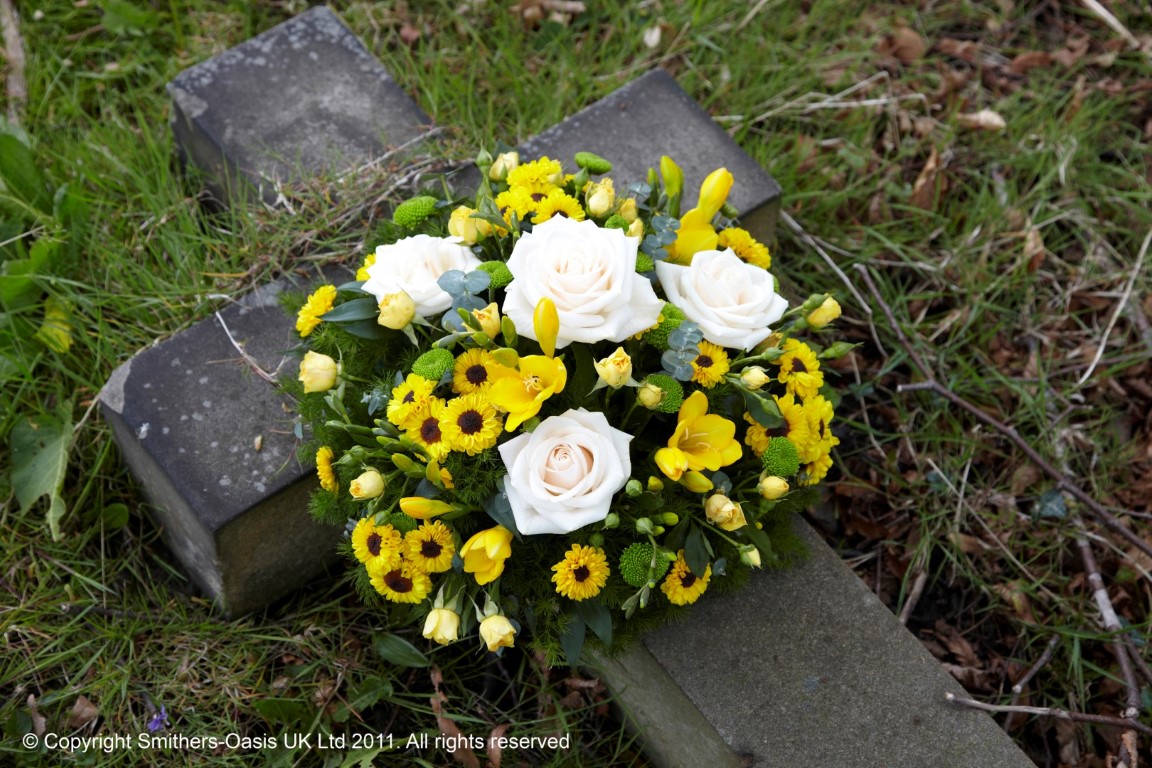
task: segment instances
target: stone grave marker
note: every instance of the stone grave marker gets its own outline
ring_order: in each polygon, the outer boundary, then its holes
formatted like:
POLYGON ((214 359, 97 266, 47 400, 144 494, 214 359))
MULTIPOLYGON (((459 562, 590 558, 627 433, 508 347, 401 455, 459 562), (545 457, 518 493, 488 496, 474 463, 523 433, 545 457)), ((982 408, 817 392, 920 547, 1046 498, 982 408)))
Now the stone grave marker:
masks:
MULTIPOLYGON (((811 559, 792 571, 758 573, 743 592, 702 600, 687 620, 655 632, 620 660, 596 660, 600 672, 637 728, 650 757, 662 768, 709 766, 1025 766, 1032 765, 986 714, 950 708, 942 693, 961 689, 806 523, 796 520, 812 551, 811 559)), ((126 362, 115 371, 101 395, 102 409, 145 496, 153 503, 169 544, 204 590, 231 616, 257 609, 322 572, 339 532, 310 523, 305 500, 314 484, 312 469, 293 462, 292 417, 272 385, 239 361, 238 344, 262 370, 275 370, 294 341, 292 321, 273 300, 293 279, 286 277, 126 362)), ((189 88, 183 73, 172 85, 179 115, 172 126, 184 153, 221 185, 238 172, 268 195, 267 180, 309 165, 277 165, 287 155, 319 145, 306 136, 284 139, 301 126, 296 109, 278 100, 249 130, 233 103, 252 78, 266 84, 267 66, 254 60, 276 49, 284 58, 276 67, 315 75, 320 67, 349 67, 389 85, 400 106, 381 120, 405 122, 414 134, 428 122, 406 98, 327 9, 316 8, 240 46, 247 52, 230 51, 203 66, 225 95, 218 104, 213 87, 189 88), (325 60, 309 43, 325 40, 352 53, 325 60), (277 123, 276 115, 295 125, 290 131, 277 123)), ((684 166, 688 202, 705 173, 723 164, 736 174, 738 195, 733 200, 758 238, 771 238, 781 190, 666 74, 650 73, 525 144, 526 155, 546 154, 567 162, 578 148, 594 151, 617 162, 613 175, 621 182, 639 179, 666 152, 684 166)), ((381 146, 364 144, 363 154, 341 151, 347 169, 371 159, 381 146)), ((304 89, 342 80, 330 72, 296 83, 304 89)), ((404 126, 391 126, 393 141, 404 140, 404 126)), ((475 172, 464 170, 456 179, 463 186, 475 172)), ((311 156, 329 161, 333 155, 323 148, 311 156)))

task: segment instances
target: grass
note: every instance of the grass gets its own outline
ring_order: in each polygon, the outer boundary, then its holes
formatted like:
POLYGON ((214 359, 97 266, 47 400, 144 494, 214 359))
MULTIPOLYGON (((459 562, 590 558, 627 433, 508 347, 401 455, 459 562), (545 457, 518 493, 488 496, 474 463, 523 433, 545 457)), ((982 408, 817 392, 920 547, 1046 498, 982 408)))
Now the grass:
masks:
MULTIPOLYGON (((1152 78, 1146 57, 1114 46, 1113 34, 1078 5, 1033 3, 855 6, 841 2, 745 4, 689 2, 613 6, 530 27, 516 13, 481 4, 432 2, 412 6, 340 2, 335 8, 407 90, 450 131, 450 152, 465 158, 489 138, 522 141, 654 65, 664 65, 784 187, 784 209, 814 235, 842 250, 841 268, 867 265, 921 355, 953 391, 1007 422, 1100 501, 1137 512, 1126 520, 1148 540, 1149 412, 1148 268, 1136 275, 1131 297, 1104 338, 1152 218, 1144 91, 1132 87, 1152 78), (1079 58, 1016 73, 1009 64, 1021 52, 1075 50, 1082 34, 1087 46, 1079 58), (905 63, 884 51, 883 38, 904 25, 931 46, 905 63), (986 107, 1006 118, 1004 131, 964 130, 956 116, 986 107), (816 102, 872 78, 833 109, 816 102), (650 49, 643 35, 658 25, 661 41, 650 49), (939 168, 933 179, 923 171, 934 152, 939 168), (1100 344, 1101 361, 1081 384, 1100 344)), ((1 328, 0 434, 8 435, 22 419, 64 408, 76 430, 63 483, 65 539, 50 541, 42 503, 22 511, 0 470, 1 585, 0 717, 5 758, 36 764, 13 740, 38 712, 57 729, 66 724, 82 694, 97 707, 105 733, 139 728, 161 704, 191 733, 258 735, 308 721, 339 733, 361 712, 402 729, 436 731, 428 669, 382 674, 367 615, 335 584, 238 623, 220 623, 169 563, 100 418, 84 415, 110 371, 133 353, 210 314, 224 295, 239 295, 295 264, 357 252, 373 224, 362 192, 334 210, 322 185, 299 190, 296 211, 204 212, 198 179, 180 173, 172 154, 164 83, 180 71, 306 8, 306 3, 170 1, 136 13, 128 3, 50 4, 22 18, 30 96, 22 122, 44 174, 76 191, 90 213, 79 226, 42 215, 24 223, 73 242, 36 280, 37 300, 10 312, 1 328), (72 350, 60 354, 31 339, 48 295, 68 303, 74 333, 72 350)), ((897 611, 923 570, 930 574, 908 623, 979 696, 1001 702, 1055 634, 1057 653, 1027 689, 1027 703, 1116 715, 1124 697, 1073 543, 1073 520, 1014 447, 937 397, 896 389, 913 378, 906 356, 875 307, 861 306, 803 243, 781 226, 775 269, 799 294, 832 289, 845 306, 842 336, 863 345, 840 367, 842 443, 828 505, 840 513, 828 531, 897 611), (975 649, 965 660, 943 641, 953 624, 975 649)), ((476 691, 480 677, 466 663, 442 661, 446 707, 469 733, 511 721, 540 734, 572 728, 586 753, 535 756, 566 765, 645 764, 629 741, 592 700, 570 698, 562 682, 522 661, 505 668, 515 691, 476 691)), ((1152 631, 1147 563, 1093 528, 1097 556, 1118 612, 1144 637, 1152 631)), ((1017 718, 1010 730, 1041 765, 1053 754, 1087 763, 1115 749, 1114 733, 1017 718)), ((1150 33, 1148 19, 1113 8, 1137 35, 1150 33)), ((211 762, 247 764, 245 753, 226 749, 211 762)), ((313 751, 296 756, 299 764, 340 764, 313 751)), ((114 757, 88 753, 87 765, 117 764, 114 757)))

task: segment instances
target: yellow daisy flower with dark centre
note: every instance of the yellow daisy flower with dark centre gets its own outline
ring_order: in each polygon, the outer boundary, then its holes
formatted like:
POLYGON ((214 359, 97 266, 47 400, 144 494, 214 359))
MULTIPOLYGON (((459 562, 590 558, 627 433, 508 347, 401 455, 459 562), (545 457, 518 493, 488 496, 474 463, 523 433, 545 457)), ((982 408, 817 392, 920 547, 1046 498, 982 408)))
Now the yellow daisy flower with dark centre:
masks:
POLYGON ((338 482, 335 475, 333 464, 334 452, 329 446, 323 446, 317 451, 316 458, 317 473, 320 481, 321 488, 327 491, 335 493, 338 489, 338 482))
POLYGON ((574 544, 566 554, 564 560, 552 566, 554 573, 552 580, 556 585, 556 591, 563 596, 576 601, 587 599, 596 596, 605 585, 610 571, 604 551, 596 547, 574 544))
POLYGON ((401 429, 407 430, 411 429, 417 425, 428 402, 432 397, 432 393, 436 383, 415 374, 409 374, 404 383, 392 390, 386 413, 389 422, 401 429))
POLYGON ((823 454, 814 461, 810 463, 802 465, 800 472, 798 483, 801 486, 809 486, 817 483, 824 479, 833 464, 830 454, 823 454))
POLYGON ((514 188, 518 187, 526 189, 530 194, 546 194, 556 187, 556 183, 562 179, 560 162, 544 156, 537 160, 521 164, 509 172, 507 179, 509 187, 514 188))
POLYGON ((440 521, 436 521, 429 523, 424 523, 404 536, 404 542, 406 557, 415 567, 427 573, 439 573, 449 570, 456 550, 451 530, 440 521))
POLYGON ((700 354, 692 363, 693 373, 692 380, 707 388, 711 388, 721 381, 729 370, 729 358, 725 350, 717 344, 702 340, 699 344, 700 354))
POLYGON ((751 448, 754 454, 758 457, 762 455, 767 448, 771 438, 766 428, 758 423, 749 413, 745 413, 744 418, 749 425, 745 436, 744 443, 751 448))
POLYGON ((771 257, 768 247, 754 239, 747 230, 733 227, 718 232, 718 249, 730 248, 743 261, 766 270, 771 267, 771 257))
POLYGON ((544 197, 536 202, 536 213, 532 220, 534 224, 538 224, 558 215, 578 221, 583 221, 585 217, 585 212, 577 199, 557 188, 552 190, 544 197))
POLYGON ((355 557, 371 569, 391 569, 399 566, 403 541, 401 534, 391 525, 376 525, 371 517, 366 517, 359 520, 351 535, 351 541, 355 557))
POLYGON ((780 367, 778 381, 786 385, 789 393, 795 394, 802 398, 815 397, 825 381, 816 354, 808 345, 793 339, 787 339, 783 345, 784 354, 776 362, 780 367))
POLYGON ((495 199, 495 203, 505 221, 511 225, 512 213, 515 213, 518 220, 524 221, 535 208, 535 203, 528 189, 521 187, 513 187, 497 195, 495 199))
POLYGON ((376 256, 375 251, 367 255, 362 265, 358 270, 355 276, 356 281, 365 281, 369 279, 368 268, 374 265, 376 260, 376 256))
POLYGON ((474 348, 466 351, 457 357, 454 365, 452 385, 454 391, 459 394, 470 394, 486 392, 491 385, 491 372, 493 368, 499 365, 487 350, 479 348, 474 348))
POLYGON ((711 575, 711 566, 707 567, 704 575, 699 577, 691 572, 684 558, 684 550, 680 550, 677 555, 677 559, 671 566, 668 574, 661 586, 661 590, 673 604, 682 606, 694 603, 706 589, 711 575))
POLYGON ((390 602, 418 604, 427 597, 432 587, 431 578, 408 561, 401 561, 397 566, 390 568, 369 568, 371 585, 390 602))
POLYGON ((440 414, 440 427, 445 441, 450 445, 452 450, 464 452, 470 455, 474 455, 494 446, 503 429, 502 421, 494 406, 481 394, 471 394, 452 399, 440 414))
POLYGON ((766 430, 766 437, 786 437, 797 446, 799 458, 802 463, 812 461, 819 453, 819 439, 814 439, 810 427, 809 413, 806 405, 797 402, 794 394, 788 393, 784 397, 774 396, 774 400, 784 419, 784 424, 779 427, 766 430))
POLYGON ((334 304, 337 293, 336 287, 332 285, 324 285, 308 296, 305 305, 299 310, 295 327, 301 337, 307 337, 322 321, 320 317, 330 311, 334 304))
POLYGON ((435 397, 429 397, 425 403, 425 407, 414 415, 405 435, 421 446, 428 454, 431 459, 442 461, 451 450, 451 445, 442 432, 441 420, 445 407, 445 400, 435 397))

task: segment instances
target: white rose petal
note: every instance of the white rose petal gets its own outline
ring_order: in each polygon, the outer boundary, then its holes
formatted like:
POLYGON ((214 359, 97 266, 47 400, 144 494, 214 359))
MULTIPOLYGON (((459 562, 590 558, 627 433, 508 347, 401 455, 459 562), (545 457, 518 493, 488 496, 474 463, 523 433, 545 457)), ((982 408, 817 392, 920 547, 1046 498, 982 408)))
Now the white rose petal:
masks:
POLYGON ((604 519, 610 510, 613 497, 626 483, 631 471, 629 446, 632 436, 610 426, 603 413, 577 409, 546 419, 531 433, 522 434, 500 446, 499 451, 507 470, 504 485, 519 532, 523 535, 567 533, 604 519))
POLYGON ((772 275, 763 269, 744 262, 730 250, 718 251, 703 251, 695 254, 689 267, 662 262, 656 262, 656 273, 669 301, 683 311, 687 318, 699 326, 706 340, 725 347, 749 350, 772 334, 770 325, 780 319, 788 307, 786 300, 776 294, 772 275))
POLYGON ((532 319, 536 305, 541 298, 550 298, 556 306, 560 324, 556 347, 562 348, 573 342, 622 341, 656 324, 663 305, 647 279, 634 271, 639 240, 627 237, 621 230, 600 228, 592 221, 579 222, 560 216, 555 216, 519 239, 507 263, 515 279, 507 286, 503 312, 513 320, 519 333, 535 340, 532 319))
POLYGON ((406 291, 416 305, 416 314, 426 318, 445 312, 452 304, 452 297, 437 284, 439 277, 452 270, 473 271, 482 263, 469 249, 448 238, 437 238, 422 234, 402 239, 393 244, 376 247, 376 262, 367 269, 368 277, 361 290, 374 295, 378 303, 387 295, 406 291))

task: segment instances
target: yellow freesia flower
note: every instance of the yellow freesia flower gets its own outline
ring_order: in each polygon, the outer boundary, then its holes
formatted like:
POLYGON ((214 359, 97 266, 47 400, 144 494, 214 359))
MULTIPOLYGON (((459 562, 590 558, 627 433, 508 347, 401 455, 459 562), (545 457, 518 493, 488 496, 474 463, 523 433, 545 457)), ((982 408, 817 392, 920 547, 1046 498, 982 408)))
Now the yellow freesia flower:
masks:
POLYGON ((473 573, 479 585, 484 585, 493 581, 501 575, 504 569, 505 561, 511 554, 512 532, 500 525, 475 533, 459 550, 459 554, 464 563, 464 572, 473 573))
POLYGON ((734 182, 734 177, 725 167, 712 172, 702 184, 697 206, 681 216, 676 241, 668 248, 670 261, 677 263, 689 263, 693 255, 701 251, 713 250, 717 248, 719 236, 711 223, 723 205, 734 182))
POLYGON ((706 469, 713 471, 733 463, 741 458, 742 450, 740 443, 734 439, 736 424, 720 416, 707 413, 708 401, 703 392, 697 391, 685 400, 679 411, 677 426, 666 447, 658 450, 655 456, 655 461, 662 472, 672 480, 679 481, 685 471, 706 469))
POLYGON ((534 331, 542 350, 546 356, 550 358, 554 356, 559 327, 559 320, 557 308, 550 298, 544 297, 539 300, 535 308, 533 318, 534 331))
POLYGON ((440 501, 417 496, 400 498, 399 505, 402 512, 415 519, 425 520, 440 514, 453 511, 454 507, 450 504, 440 501))
POLYGON ((509 413, 504 429, 509 432, 513 431, 525 421, 535 416, 540 410, 544 401, 554 394, 562 391, 566 385, 567 371, 561 360, 541 355, 520 357, 519 371, 501 366, 491 371, 493 383, 488 392, 488 398, 495 406, 509 413))

